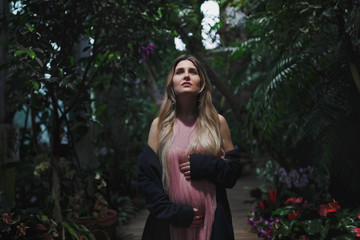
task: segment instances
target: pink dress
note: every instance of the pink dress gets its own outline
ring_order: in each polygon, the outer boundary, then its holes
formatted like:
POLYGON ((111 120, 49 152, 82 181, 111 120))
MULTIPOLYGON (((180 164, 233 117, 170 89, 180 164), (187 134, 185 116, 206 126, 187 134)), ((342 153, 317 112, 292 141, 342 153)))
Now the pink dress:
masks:
POLYGON ((184 175, 180 171, 179 164, 187 160, 186 152, 187 148, 195 136, 195 122, 189 123, 185 123, 176 118, 172 143, 169 149, 169 184, 168 191, 170 200, 178 205, 189 206, 198 208, 200 212, 205 214, 204 223, 200 228, 181 228, 171 227, 170 231, 172 240, 209 240, 211 237, 212 228, 216 206, 216 186, 208 180, 186 180, 184 175))

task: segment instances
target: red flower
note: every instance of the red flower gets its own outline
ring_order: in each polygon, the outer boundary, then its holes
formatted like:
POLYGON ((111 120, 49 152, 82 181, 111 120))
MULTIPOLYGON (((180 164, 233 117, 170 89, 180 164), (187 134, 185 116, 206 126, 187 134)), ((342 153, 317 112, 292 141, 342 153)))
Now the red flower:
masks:
POLYGON ((273 203, 275 204, 277 200, 277 189, 273 190, 275 191, 270 192, 270 197, 273 203))
POLYGON ((26 231, 29 227, 24 224, 25 223, 21 223, 15 227, 17 227, 17 236, 26 236, 26 231))
POLYGON ((268 197, 266 197, 266 198, 262 200, 258 203, 261 209, 264 210, 266 209, 264 208, 271 207, 272 204, 276 204, 277 194, 277 189, 276 189, 273 191, 270 190, 269 186, 267 186, 268 193, 268 197))
POLYGON ((3 223, 8 224, 10 223, 11 219, 10 215, 8 213, 4 213, 2 217, 3 223))
POLYGON ((319 215, 325 217, 327 216, 328 210, 328 209, 326 204, 321 204, 319 207, 319 215))
POLYGON ((359 212, 358 217, 360 220, 360 214, 359 212))
POLYGON ((275 191, 270 191, 270 189, 268 185, 267 187, 268 193, 270 197, 272 203, 275 204, 276 204, 277 198, 277 189, 273 190, 275 191))
POLYGON ((264 203, 265 202, 261 201, 260 200, 259 205, 263 211, 265 208, 264 203))
POLYGON ((336 212, 339 208, 340 210, 340 205, 337 204, 340 202, 336 201, 333 201, 335 202, 331 202, 327 204, 321 204, 319 207, 319 214, 324 217, 328 217, 326 216, 330 213, 336 212))
POLYGON ((302 203, 303 199, 302 197, 298 198, 288 198, 285 202, 285 204, 294 203, 302 203))
POLYGON ((270 206, 269 198, 264 199, 266 200, 267 206, 270 206))
POLYGON ((355 236, 360 237, 360 228, 355 228, 354 231, 355 231, 357 235, 355 236))
POLYGON ((339 209, 340 209, 339 201, 333 201, 335 202, 328 203, 329 209, 334 209, 336 210, 332 212, 334 212, 339 209))
POLYGON ((288 216, 289 219, 293 219, 299 215, 300 211, 299 208, 297 211, 290 214, 288 216))

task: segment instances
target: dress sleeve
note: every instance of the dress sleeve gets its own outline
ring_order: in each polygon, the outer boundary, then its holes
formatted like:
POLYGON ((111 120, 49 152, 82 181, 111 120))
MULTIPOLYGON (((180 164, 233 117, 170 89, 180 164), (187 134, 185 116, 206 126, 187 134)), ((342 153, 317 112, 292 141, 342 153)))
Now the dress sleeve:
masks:
POLYGON ((136 185, 145 198, 146 206, 149 211, 154 215, 155 215, 158 220, 167 221, 175 227, 187 227, 191 225, 194 215, 193 208, 188 206, 181 206, 177 205, 170 201, 168 196, 164 190, 162 185, 161 178, 161 168, 160 163, 156 154, 149 146, 146 146, 144 150, 139 157, 139 164, 136 185))
POLYGON ((225 158, 220 158, 212 157, 208 155, 200 154, 190 154, 190 165, 191 179, 194 180, 207 178, 215 184, 228 188, 231 188, 235 185, 237 180, 241 176, 242 165, 240 159, 240 154, 239 149, 236 145, 234 149, 225 153, 225 158))

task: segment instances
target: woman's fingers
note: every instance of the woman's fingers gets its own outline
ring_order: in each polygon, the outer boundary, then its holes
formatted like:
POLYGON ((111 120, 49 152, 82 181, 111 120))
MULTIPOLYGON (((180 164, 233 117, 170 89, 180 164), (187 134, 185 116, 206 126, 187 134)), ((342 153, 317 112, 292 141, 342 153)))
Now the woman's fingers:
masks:
POLYGON ((190 227, 199 227, 203 224, 204 220, 204 214, 198 212, 200 211, 196 208, 192 208, 194 209, 194 216, 192 224, 191 223, 190 227))
POLYGON ((187 161, 180 164, 180 169, 186 170, 190 170, 190 163, 191 162, 187 161))
POLYGON ((190 171, 190 165, 188 165, 184 163, 182 164, 180 164, 180 169, 182 172, 189 171, 190 171))
POLYGON ((180 171, 184 174, 186 179, 190 179, 191 177, 190 166, 190 162, 188 161, 183 163, 182 163, 178 166, 180 166, 180 171))

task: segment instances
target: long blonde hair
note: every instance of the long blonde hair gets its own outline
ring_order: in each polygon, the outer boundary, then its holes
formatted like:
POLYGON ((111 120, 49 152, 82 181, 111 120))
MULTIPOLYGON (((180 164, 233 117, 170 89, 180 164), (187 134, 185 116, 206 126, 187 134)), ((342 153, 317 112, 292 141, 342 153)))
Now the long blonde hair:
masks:
POLYGON ((161 162, 163 171, 162 181, 165 189, 167 191, 169 176, 168 152, 172 140, 174 124, 176 117, 176 96, 174 92, 172 82, 176 66, 180 62, 184 60, 190 60, 196 67, 201 80, 201 89, 198 98, 197 106, 198 116, 196 122, 196 136, 186 151, 191 152, 196 152, 197 149, 201 149, 201 152, 212 156, 221 156, 222 139, 220 131, 220 127, 219 116, 212 103, 211 90, 211 84, 204 69, 196 58, 190 55, 182 55, 175 59, 170 69, 167 79, 165 90, 164 99, 158 117, 158 130, 159 142, 157 152, 161 162))

